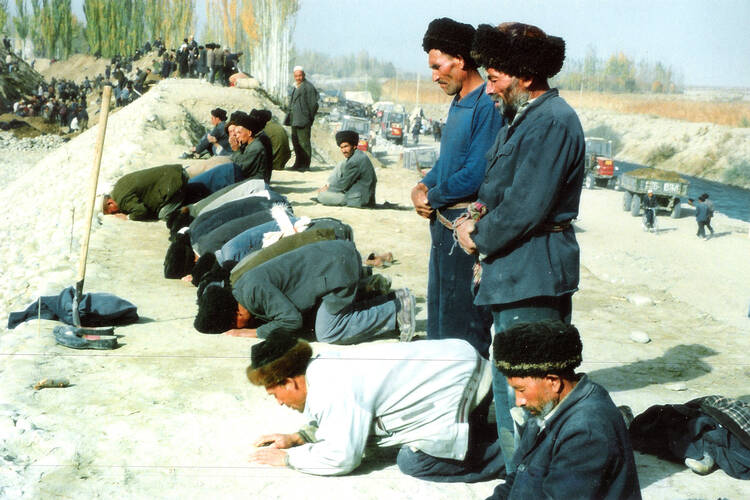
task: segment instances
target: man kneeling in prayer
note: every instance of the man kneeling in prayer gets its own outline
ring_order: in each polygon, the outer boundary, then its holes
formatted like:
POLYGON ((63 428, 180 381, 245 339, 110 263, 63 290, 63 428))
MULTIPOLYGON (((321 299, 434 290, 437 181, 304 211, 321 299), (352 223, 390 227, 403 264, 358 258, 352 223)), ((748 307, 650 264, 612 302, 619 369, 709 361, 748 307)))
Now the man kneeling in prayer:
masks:
POLYGON ((558 320, 547 320, 533 323, 519 323, 495 335, 493 342, 494 363, 515 391, 517 407, 510 411, 516 422, 523 419, 522 407, 531 417, 525 422, 520 442, 512 461, 519 465, 508 474, 505 483, 497 486, 491 499, 532 499, 549 498, 572 499, 641 499, 640 490, 631 444, 623 417, 604 388, 573 370, 582 363, 582 344, 577 328, 558 320))
POLYGON ((282 404, 303 413, 310 424, 295 433, 262 435, 255 444, 259 448, 252 453, 251 460, 258 463, 288 467, 314 475, 342 475, 353 471, 361 464, 368 438, 373 437, 379 447, 401 446, 396 462, 403 473, 427 480, 441 482, 473 482, 499 478, 504 473, 504 463, 494 428, 485 422, 491 398, 491 370, 489 364, 469 343, 460 339, 428 340, 409 343, 370 345, 312 357, 312 350, 307 342, 282 335, 276 335, 252 347, 247 376, 252 384, 262 386, 282 404))

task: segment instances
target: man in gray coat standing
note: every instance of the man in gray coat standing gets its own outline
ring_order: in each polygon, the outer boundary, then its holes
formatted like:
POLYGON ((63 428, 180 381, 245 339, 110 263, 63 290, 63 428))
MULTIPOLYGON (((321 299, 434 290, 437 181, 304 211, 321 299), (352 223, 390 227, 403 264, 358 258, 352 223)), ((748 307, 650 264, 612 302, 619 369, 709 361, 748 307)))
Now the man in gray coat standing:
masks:
POLYGON ((292 131, 292 141, 295 154, 295 164, 290 169, 300 171, 309 171, 312 152, 312 148, 310 138, 313 121, 318 109, 318 93, 314 86, 306 80, 304 69, 300 66, 296 66, 293 72, 295 83, 295 87, 291 95, 290 110, 288 118, 292 131))
MULTIPOLYGON (((579 284, 579 249, 571 222, 578 214, 584 171, 584 134, 576 112, 546 82, 562 68, 566 45, 561 38, 547 35, 537 27, 519 23, 505 23, 497 27, 482 25, 477 28, 472 51, 476 61, 487 69, 487 93, 501 104, 507 125, 500 130, 495 144, 488 154, 489 161, 476 203, 469 207, 469 216, 457 228, 459 243, 467 252, 478 254, 480 267, 475 275, 475 304, 491 307, 495 332, 502 332, 517 323, 551 319, 571 323, 572 295, 579 284)), ((509 474, 513 468, 510 436, 514 430, 509 412, 514 402, 503 375, 495 371, 493 383, 498 428, 509 474)))

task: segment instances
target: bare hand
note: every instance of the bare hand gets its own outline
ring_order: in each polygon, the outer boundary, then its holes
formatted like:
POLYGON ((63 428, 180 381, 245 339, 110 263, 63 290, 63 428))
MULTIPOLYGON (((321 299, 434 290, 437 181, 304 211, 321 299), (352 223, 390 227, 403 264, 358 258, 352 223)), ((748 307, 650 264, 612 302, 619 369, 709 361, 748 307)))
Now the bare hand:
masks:
POLYGON ((192 275, 188 274, 188 275, 182 277, 181 280, 181 281, 189 283, 192 283, 192 279, 193 279, 192 275))
POLYGON ((476 245, 469 234, 475 229, 475 223, 472 219, 467 219, 459 224, 458 225, 455 230, 458 237, 458 243, 467 254, 471 254, 476 253, 476 245))
POLYGON ((251 338, 257 338, 257 329, 242 329, 232 329, 225 332, 224 331, 224 335, 236 337, 251 338))
POLYGON ((419 182, 411 191, 411 198, 417 213, 424 218, 430 218, 433 211, 434 211, 430 206, 427 196, 428 190, 427 186, 419 182))
POLYGON ((274 466, 286 466, 286 462, 287 452, 283 450, 275 448, 265 447, 267 448, 261 448, 254 451, 250 454, 250 461, 262 464, 274 466))
POLYGON ((328 190, 329 186, 329 185, 326 184, 318 190, 318 193, 324 192, 328 190))
POLYGON ((264 435, 260 437, 255 441, 254 446, 259 447, 267 447, 281 449, 289 448, 303 444, 304 442, 299 434, 295 433, 296 434, 276 434, 264 435))
POLYGON ((121 219, 126 220, 128 219, 128 215, 124 213, 118 212, 120 213, 111 214, 113 215, 117 218, 121 219))
POLYGON ((207 139, 209 143, 214 143, 216 142, 216 138, 213 136, 209 134, 207 134, 207 139))

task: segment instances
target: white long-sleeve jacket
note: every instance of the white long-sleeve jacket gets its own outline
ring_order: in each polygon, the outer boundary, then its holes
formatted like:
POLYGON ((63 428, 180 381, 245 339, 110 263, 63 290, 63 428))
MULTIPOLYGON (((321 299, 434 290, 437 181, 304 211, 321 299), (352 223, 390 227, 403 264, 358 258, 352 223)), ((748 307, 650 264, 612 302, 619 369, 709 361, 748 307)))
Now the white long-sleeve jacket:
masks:
POLYGON ((476 406, 478 386, 486 387, 490 376, 490 366, 469 343, 458 339, 416 341, 411 343, 370 345, 341 352, 319 355, 312 359, 306 372, 307 396, 304 414, 316 429, 315 441, 288 450, 288 466, 307 473, 321 475, 347 474, 359 466, 369 437, 373 437, 378 446, 408 445, 436 457, 462 460, 467 452, 469 431, 468 414, 476 406))

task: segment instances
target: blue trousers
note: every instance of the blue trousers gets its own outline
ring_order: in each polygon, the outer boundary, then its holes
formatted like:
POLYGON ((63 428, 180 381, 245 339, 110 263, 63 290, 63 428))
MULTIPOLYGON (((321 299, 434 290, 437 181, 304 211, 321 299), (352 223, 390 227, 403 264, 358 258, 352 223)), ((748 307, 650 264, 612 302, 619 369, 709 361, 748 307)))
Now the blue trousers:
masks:
POLYGON ((230 162, 218 165, 195 177, 188 181, 188 188, 201 191, 203 194, 200 198, 207 196, 227 186, 243 180, 240 169, 236 167, 234 163, 230 162))
MULTIPOLYGON (((263 236, 266 232, 270 232, 279 231, 279 227, 276 221, 274 220, 250 228, 239 234, 224 244, 216 253, 217 261, 221 264, 228 261, 238 262, 251 252, 262 248, 263 236)), ((290 217, 291 222, 295 223, 298 219, 294 217, 290 217)))
POLYGON ((318 308, 315 319, 315 334, 317 341, 345 345, 368 341, 380 336, 395 332, 396 326, 397 301, 386 296, 382 296, 372 300, 353 304, 335 315, 328 311, 324 300, 318 308))
MULTIPOLYGON (((491 308, 495 332, 501 332, 518 323, 531 322, 552 319, 559 319, 570 325, 572 309, 572 298, 570 294, 558 297, 535 297, 512 303, 493 305, 491 308)), ((521 436, 515 436, 513 421, 510 415, 510 409, 515 406, 515 395, 513 390, 507 383, 507 379, 496 367, 494 362, 492 366, 493 376, 493 392, 495 403, 498 437, 501 444, 508 474, 514 471, 517 465, 513 460, 513 455, 521 436)))
MULTIPOLYGON (((472 291, 472 268, 476 260, 475 256, 467 255, 458 245, 454 245, 453 233, 434 218, 430 223, 430 229, 432 242, 429 265, 427 305, 428 309, 427 326, 427 339, 461 338, 471 343, 483 357, 488 358, 491 339, 490 331, 492 319, 486 308, 474 305, 474 297, 472 291)), ((455 210, 441 210, 442 215, 449 220, 453 220, 464 212, 460 209, 455 210)))

